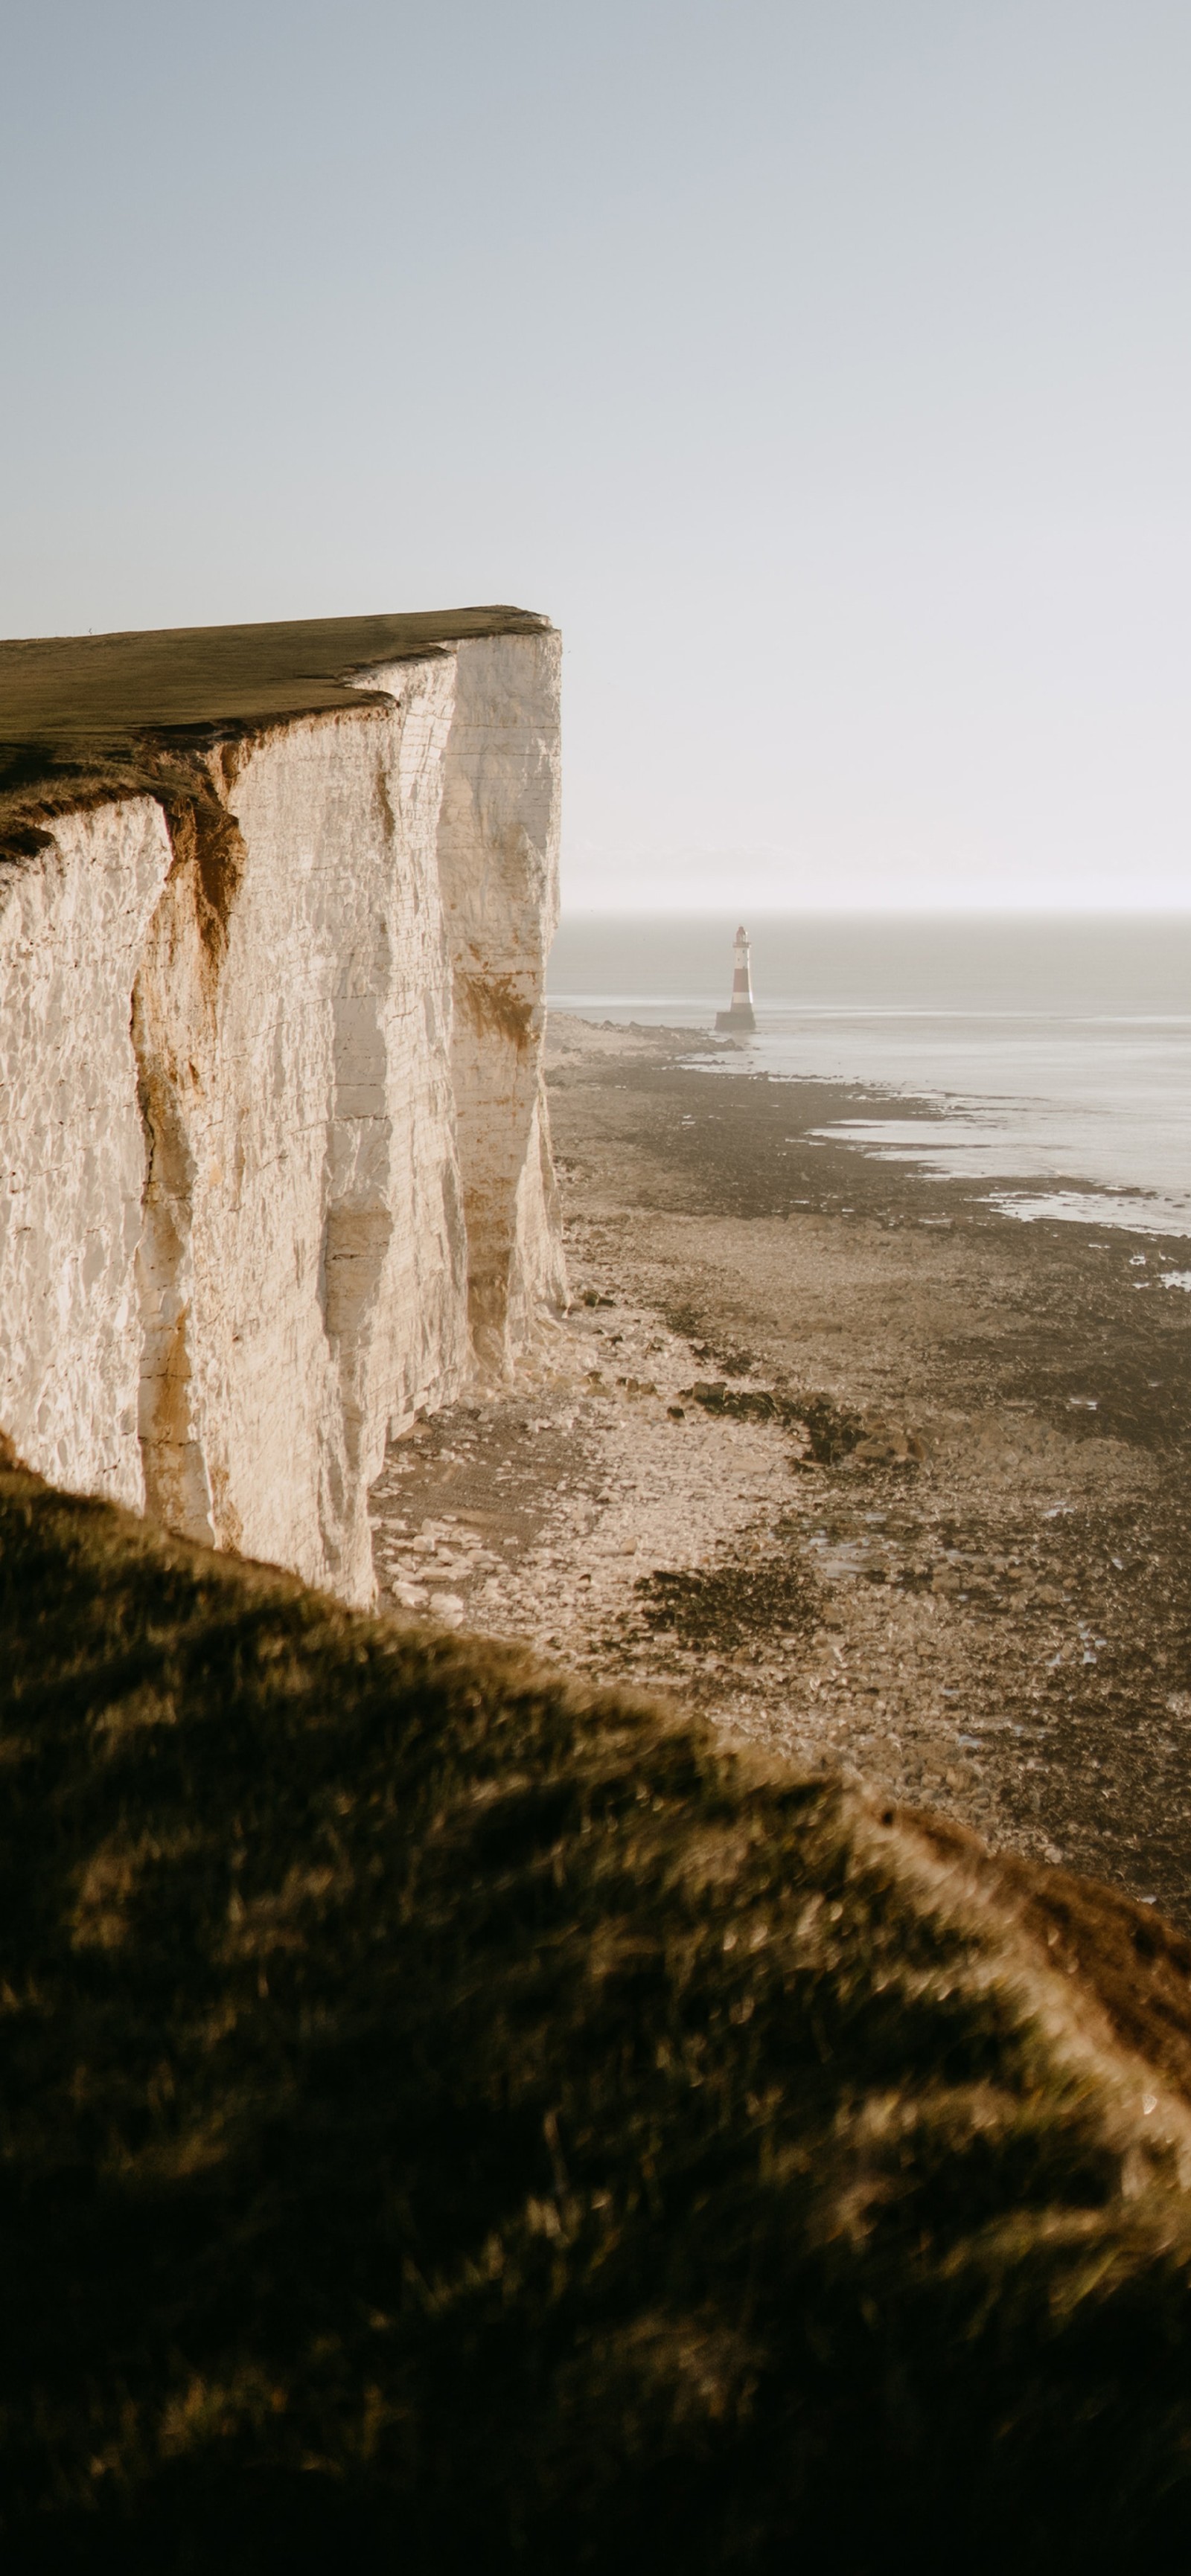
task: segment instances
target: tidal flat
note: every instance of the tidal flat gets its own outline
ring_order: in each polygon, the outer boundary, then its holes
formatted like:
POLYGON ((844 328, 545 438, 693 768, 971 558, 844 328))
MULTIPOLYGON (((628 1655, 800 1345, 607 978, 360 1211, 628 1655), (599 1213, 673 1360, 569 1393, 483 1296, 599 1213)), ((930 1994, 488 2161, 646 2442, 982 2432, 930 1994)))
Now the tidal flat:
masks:
POLYGON ((573 1302, 514 1389, 481 1390, 392 1445, 373 1497, 374 1546, 384 1608, 525 1641, 591 1679, 644 1683, 808 1769, 849 1772, 898 1805, 931 1809, 975 1830, 990 1847, 1108 1880, 1191 1926, 1191 1570, 1185 1457, 1191 1417, 1191 1314, 1185 1241, 998 1212, 969 1180, 932 1180, 823 1134, 859 1102, 846 1086, 769 1079, 688 1031, 611 1028, 552 1014, 548 1080, 573 1302))

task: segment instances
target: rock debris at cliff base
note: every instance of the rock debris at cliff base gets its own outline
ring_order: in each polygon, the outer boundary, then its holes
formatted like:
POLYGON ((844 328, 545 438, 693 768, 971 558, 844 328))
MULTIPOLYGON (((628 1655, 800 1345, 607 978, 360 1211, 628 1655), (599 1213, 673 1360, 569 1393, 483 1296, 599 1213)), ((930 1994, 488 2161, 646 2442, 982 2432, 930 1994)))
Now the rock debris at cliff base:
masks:
POLYGON ((941 1808, 1004 1847, 1095 1871, 1191 1921, 1191 1553, 1182 1461, 1191 1412, 1191 1309, 1160 1282, 1174 1255, 1156 1242, 1141 1265, 1135 1236, 1090 1250, 1080 1228, 1017 1224, 973 1203, 970 1193, 808 1138, 838 1103, 829 1090, 683 1069, 674 1038, 560 1024, 552 1036, 551 1099, 576 1304, 515 1400, 452 1410, 391 1450, 373 1502, 380 1580, 401 1616, 439 1615, 534 1643, 595 1676, 631 1675, 692 1699, 733 1733, 785 1748, 799 1763, 853 1770, 894 1797, 941 1808), (773 1388, 784 1418, 761 1419, 748 1397, 773 1388))

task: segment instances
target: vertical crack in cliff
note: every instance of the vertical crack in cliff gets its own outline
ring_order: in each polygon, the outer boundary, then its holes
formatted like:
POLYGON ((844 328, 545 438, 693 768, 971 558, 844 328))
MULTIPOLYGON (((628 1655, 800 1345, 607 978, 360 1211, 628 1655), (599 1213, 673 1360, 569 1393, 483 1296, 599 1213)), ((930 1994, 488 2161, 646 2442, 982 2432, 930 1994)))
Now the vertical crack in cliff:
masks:
POLYGON ((145 1139, 145 1181, 137 1272, 142 1350, 138 1422, 147 1512, 166 1526, 186 1536, 214 1543, 209 1484, 194 1415, 191 1360, 191 1237, 194 1167, 183 1120, 149 1032, 150 1018, 139 977, 133 1003, 132 1032, 138 1067, 138 1094, 145 1139))
POLYGON ((506 1363, 513 1271, 518 1239, 518 1191, 530 1143, 539 1082, 538 1048, 541 1014, 536 1008, 536 979, 527 972, 486 972, 474 949, 467 960, 457 962, 454 979, 457 1119, 469 1261, 468 1312, 473 1340, 480 1365, 502 1369, 506 1363))
POLYGON ((482 1371, 505 1377, 529 1337, 538 1302, 566 1292, 560 1245, 549 1216, 552 1187, 548 1126, 541 1068, 543 963, 555 921, 559 786, 557 724, 558 638, 548 635, 506 650, 506 638, 459 646, 456 706, 447 753, 438 846, 440 878, 452 952, 454 1012, 452 1068, 469 1263, 469 1326, 482 1371))
POLYGON ((194 1285, 192 1252, 196 1163, 192 1136, 201 1121, 204 1095, 213 1093, 219 975, 226 955, 229 921, 247 857, 236 820, 203 782, 194 793, 163 800, 174 860, 149 930, 133 993, 131 1025, 146 1155, 137 1274, 141 1335, 141 1365, 138 1424, 147 1510, 167 1527, 205 1543, 234 1543, 234 1535, 213 1508, 212 1481, 203 1445, 193 1367, 194 1285), (189 1035, 178 1011, 180 986, 198 1007, 189 1035))
MULTIPOLYGON (((200 784, 193 793, 171 797, 164 805, 176 866, 188 875, 195 917, 208 965, 208 979, 212 1003, 226 952, 231 911, 242 880, 247 855, 237 820, 209 788, 200 784)), ((234 782, 236 745, 223 746, 219 764, 221 777, 228 790, 234 782)))
MULTIPOLYGON (((333 1095, 328 1147, 327 1200, 320 1269, 324 1324, 339 1374, 346 1491, 342 1489, 337 1460, 327 1460, 323 1529, 329 1559, 338 1568, 353 1541, 367 1428, 375 1409, 370 1381, 373 1342, 393 1229, 391 1157, 392 1123, 388 1113, 388 1051, 384 1021, 393 971, 388 924, 383 915, 377 922, 371 959, 361 980, 364 988, 338 993, 333 1002, 333 1095)), ((390 838, 395 829, 386 794, 390 838)))

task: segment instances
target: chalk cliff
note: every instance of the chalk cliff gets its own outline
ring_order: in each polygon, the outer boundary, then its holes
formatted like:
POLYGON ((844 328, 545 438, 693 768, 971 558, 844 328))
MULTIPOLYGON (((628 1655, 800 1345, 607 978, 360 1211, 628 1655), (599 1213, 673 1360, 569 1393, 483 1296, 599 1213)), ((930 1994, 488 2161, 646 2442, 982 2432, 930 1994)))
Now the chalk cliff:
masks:
POLYGON ((564 1283, 541 1076, 543 971, 556 914, 559 637, 542 619, 498 611, 175 636, 83 639, 57 647, 0 646, 0 755, 11 789, 0 815, 0 1426, 29 1464, 60 1485, 142 1508, 178 1532, 280 1563, 358 1603, 373 1594, 367 1496, 392 1429, 456 1393, 475 1369, 506 1374, 564 1283))

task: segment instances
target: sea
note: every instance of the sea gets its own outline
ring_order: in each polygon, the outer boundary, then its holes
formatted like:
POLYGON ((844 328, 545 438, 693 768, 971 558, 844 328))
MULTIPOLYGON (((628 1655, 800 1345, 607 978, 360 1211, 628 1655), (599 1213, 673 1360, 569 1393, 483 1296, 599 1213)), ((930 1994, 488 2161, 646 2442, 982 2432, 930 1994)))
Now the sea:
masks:
MULTIPOLYGON (((975 1195, 1026 1221, 1047 1217, 1146 1234, 1191 1237, 1191 912, 1164 915, 778 914, 748 916, 757 1032, 724 1068, 855 1086, 847 1117, 831 1119, 820 1132, 931 1176, 969 1179, 975 1195)), ((736 914, 602 914, 564 913, 550 960, 548 1002, 591 1019, 709 1029, 730 998, 736 914)), ((1170 1280, 1191 1290, 1191 1269, 1170 1280)))

